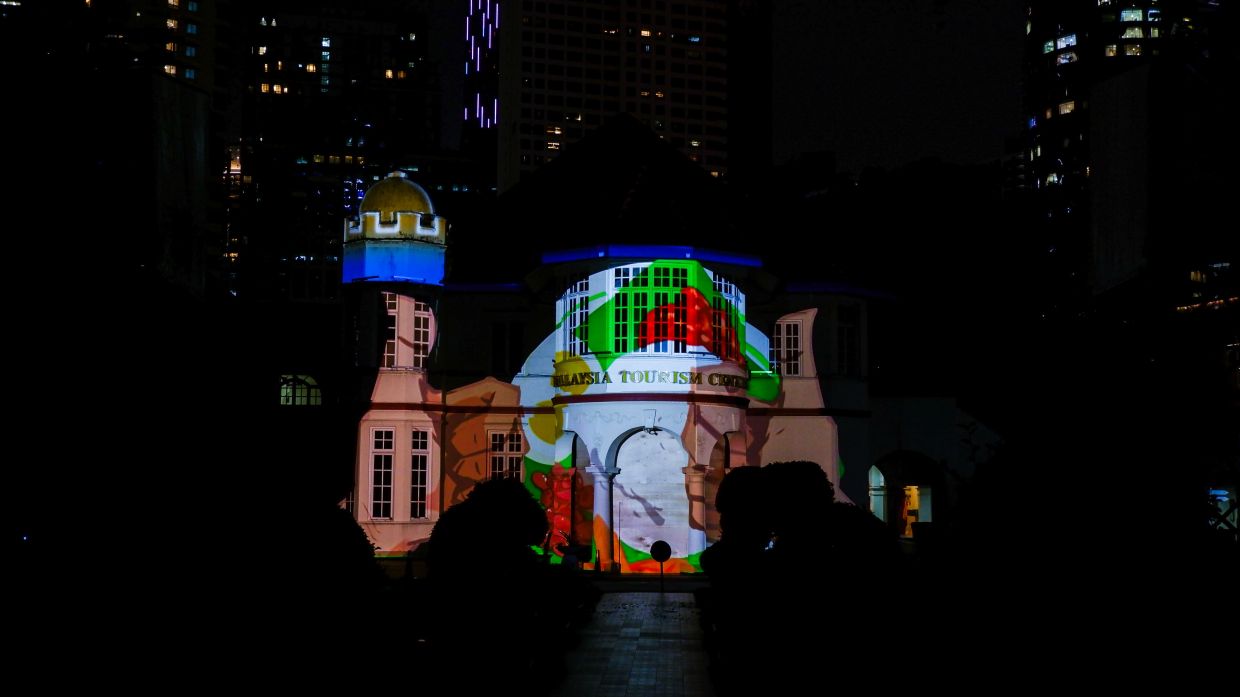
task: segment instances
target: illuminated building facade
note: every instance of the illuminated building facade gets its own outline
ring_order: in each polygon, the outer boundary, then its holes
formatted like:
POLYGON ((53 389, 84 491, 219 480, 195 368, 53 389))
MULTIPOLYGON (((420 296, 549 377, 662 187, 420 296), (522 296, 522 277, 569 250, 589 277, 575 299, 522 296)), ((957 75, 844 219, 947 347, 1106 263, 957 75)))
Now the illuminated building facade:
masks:
POLYGON ((494 130, 498 151, 498 182, 502 192, 619 111, 634 116, 715 177, 727 174, 729 3, 725 0, 686 0, 682 2, 547 2, 528 0, 465 0, 468 9, 465 20, 465 102, 463 110, 467 133, 494 130))
MULTIPOLYGON (((617 244, 541 256, 542 287, 454 287, 443 280, 446 223, 436 214, 424 190, 397 174, 372 187, 361 204, 361 217, 346 228, 345 284, 378 311, 377 376, 369 407, 359 424, 353 511, 381 554, 406 554, 426 539, 443 509, 461 500, 476 482, 499 477, 519 478, 547 509, 552 531, 550 554, 563 544, 593 545, 592 566, 629 572, 658 571, 648 552, 660 538, 672 547, 671 571, 696 571, 700 552, 720 534, 713 504, 719 481, 730 468, 796 459, 818 461, 838 488, 840 474, 836 424, 823 402, 814 353, 816 307, 773 317, 770 336, 751 321, 745 287, 763 278, 762 263, 755 257, 686 247, 617 244), (505 294, 524 316, 524 354, 512 374, 492 375, 451 387, 457 365, 486 341, 487 313, 498 303, 486 293, 505 294)), ((492 353, 506 353, 492 332, 492 353)))

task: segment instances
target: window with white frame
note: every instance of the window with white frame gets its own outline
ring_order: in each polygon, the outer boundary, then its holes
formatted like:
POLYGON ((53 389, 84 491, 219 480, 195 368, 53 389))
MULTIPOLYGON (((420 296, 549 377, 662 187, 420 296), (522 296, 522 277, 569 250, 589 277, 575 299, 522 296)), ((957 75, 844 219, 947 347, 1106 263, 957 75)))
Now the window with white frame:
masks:
POLYGON ((802 324, 800 320, 781 320, 776 323, 771 337, 770 352, 771 365, 780 375, 789 376, 796 376, 801 375, 801 334, 802 324))
POLYGON ((490 436, 490 479, 510 478, 520 480, 521 472, 523 444, 522 433, 515 431, 491 431, 490 436))
POLYGON ((565 315, 564 320, 564 334, 563 341, 566 353, 571 356, 579 356, 588 352, 589 277, 583 277, 569 286, 564 298, 565 315))
POLYGON ((392 515, 393 462, 394 450, 394 431, 390 429, 372 429, 371 470, 371 517, 375 519, 390 519, 392 515))
POLYGON ((385 340, 382 366, 386 368, 392 368, 396 366, 398 341, 398 311, 399 303, 397 294, 392 292, 383 292, 386 314, 385 340))
POLYGON ((414 429, 412 433, 411 445, 410 518, 426 518, 430 454, 429 445, 429 431, 414 429))
POLYGON ((737 330, 739 323, 739 310, 742 296, 733 282, 716 273, 713 278, 713 287, 715 294, 712 300, 712 344, 711 349, 720 359, 740 361, 739 337, 737 330))
POLYGON ((425 302, 415 301, 413 305, 413 328, 412 343, 413 355, 412 362, 414 368, 425 368, 425 363, 430 351, 431 339, 432 315, 429 307, 425 302))

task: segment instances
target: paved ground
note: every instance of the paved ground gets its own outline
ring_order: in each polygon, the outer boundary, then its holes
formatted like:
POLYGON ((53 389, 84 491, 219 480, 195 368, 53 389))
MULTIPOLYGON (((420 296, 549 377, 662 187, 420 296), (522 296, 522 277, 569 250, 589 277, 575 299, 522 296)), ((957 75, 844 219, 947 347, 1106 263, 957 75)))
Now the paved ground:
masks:
POLYGON ((602 597, 591 621, 581 632, 581 643, 565 657, 568 675, 553 695, 621 697, 640 695, 644 697, 714 696, 709 683, 698 610, 691 593, 610 592, 602 597))

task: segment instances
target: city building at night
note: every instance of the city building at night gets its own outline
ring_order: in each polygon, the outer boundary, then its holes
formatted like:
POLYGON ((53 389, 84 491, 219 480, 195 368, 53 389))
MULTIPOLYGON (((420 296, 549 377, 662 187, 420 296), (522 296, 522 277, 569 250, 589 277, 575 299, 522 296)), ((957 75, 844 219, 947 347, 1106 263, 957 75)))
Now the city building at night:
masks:
POLYGON ((906 538, 952 501, 945 464, 953 467, 957 412, 950 406, 869 400, 866 384, 868 303, 873 294, 843 284, 781 282, 760 257, 731 249, 756 246, 747 221, 727 214, 719 182, 632 119, 605 125, 569 153, 504 195, 487 231, 449 229, 425 190, 397 172, 367 190, 359 218, 346 225, 344 293, 356 309, 359 364, 374 365, 376 376, 368 407, 360 420, 351 509, 382 555, 407 555, 427 539, 438 517, 484 479, 519 478, 547 510, 553 533, 547 546, 592 545, 597 566, 631 572, 658 570, 648 555, 651 543, 662 538, 673 548, 672 571, 695 571, 699 553, 719 536, 714 500, 718 483, 729 469, 798 459, 819 463, 842 499, 866 506, 906 538), (946 447, 925 449, 912 420, 947 432, 946 447))
POLYGON ((729 3, 725 0, 690 0, 673 3, 653 3, 628 0, 618 3, 466 0, 463 114, 466 138, 484 139, 490 130, 498 152, 498 183, 502 192, 608 118, 621 112, 632 115, 716 177, 728 173, 728 39, 729 3))

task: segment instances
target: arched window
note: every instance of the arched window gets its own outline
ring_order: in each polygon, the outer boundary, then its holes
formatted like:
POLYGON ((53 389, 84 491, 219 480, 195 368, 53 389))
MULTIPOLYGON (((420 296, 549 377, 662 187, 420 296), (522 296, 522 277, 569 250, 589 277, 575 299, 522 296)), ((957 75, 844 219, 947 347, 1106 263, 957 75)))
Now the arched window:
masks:
POLYGON ((280 406, 320 406, 322 402, 321 389, 313 378, 308 375, 281 375, 280 406))

